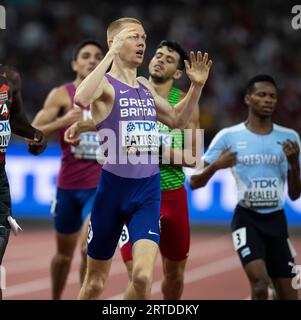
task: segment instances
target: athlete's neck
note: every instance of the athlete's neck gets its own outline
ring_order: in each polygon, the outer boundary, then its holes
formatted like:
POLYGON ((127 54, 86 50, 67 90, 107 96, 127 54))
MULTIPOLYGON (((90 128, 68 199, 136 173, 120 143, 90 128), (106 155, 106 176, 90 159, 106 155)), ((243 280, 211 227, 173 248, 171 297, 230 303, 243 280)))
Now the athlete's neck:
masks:
POLYGON ((132 87, 138 87, 139 85, 136 78, 137 76, 137 67, 130 66, 128 65, 124 62, 119 59, 120 60, 114 60, 114 61, 111 68, 109 72, 110 75, 122 82, 132 87))
POLYGON ((81 82, 82 82, 84 78, 81 78, 78 74, 76 78, 73 82, 73 86, 74 84, 75 88, 77 88, 81 82))
POLYGON ((251 115, 249 115, 248 118, 245 123, 246 127, 253 132, 257 134, 268 134, 272 132, 273 128, 273 123, 270 117, 265 118, 261 118, 251 115))
POLYGON ((150 76, 149 78, 149 82, 151 83, 153 87, 160 96, 166 99, 168 98, 169 94, 170 91, 173 85, 173 79, 168 79, 167 81, 163 82, 159 82, 154 79, 150 76))

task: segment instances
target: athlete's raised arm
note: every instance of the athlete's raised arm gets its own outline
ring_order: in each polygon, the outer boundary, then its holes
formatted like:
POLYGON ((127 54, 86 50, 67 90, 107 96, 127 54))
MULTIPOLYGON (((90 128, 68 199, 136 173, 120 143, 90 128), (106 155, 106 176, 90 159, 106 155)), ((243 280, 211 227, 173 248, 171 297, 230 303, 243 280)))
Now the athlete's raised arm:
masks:
POLYGON ((109 68, 113 61, 115 56, 119 54, 120 50, 124 43, 127 38, 134 36, 136 35, 135 29, 131 28, 125 28, 114 37, 110 46, 109 50, 103 59, 98 65, 81 83, 77 88, 74 100, 77 105, 84 107, 98 100, 104 99, 106 94, 109 94, 113 92, 113 90, 110 84, 106 78, 105 74, 109 68))
POLYGON ((191 65, 185 60, 186 73, 191 81, 190 87, 184 99, 173 107, 163 98, 156 93, 156 92, 146 78, 140 77, 137 79, 141 82, 150 90, 154 98, 157 109, 157 120, 165 124, 171 128, 177 128, 184 129, 192 115, 193 110, 197 105, 203 89, 208 77, 210 69, 212 65, 212 60, 208 60, 208 55, 206 52, 203 57, 200 51, 198 51, 196 59, 193 52, 190 53, 191 59, 191 65))

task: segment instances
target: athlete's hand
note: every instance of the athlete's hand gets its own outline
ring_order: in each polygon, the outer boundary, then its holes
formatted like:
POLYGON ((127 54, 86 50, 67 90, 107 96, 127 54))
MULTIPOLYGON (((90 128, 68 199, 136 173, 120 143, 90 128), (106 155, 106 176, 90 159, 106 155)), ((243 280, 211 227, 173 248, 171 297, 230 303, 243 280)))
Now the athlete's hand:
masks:
POLYGON ((66 128, 70 126, 77 121, 80 121, 78 120, 82 119, 82 110, 78 107, 74 107, 76 108, 73 108, 64 115, 63 117, 59 118, 60 124, 62 128, 66 128))
POLYGON ((75 146, 79 145, 80 141, 80 132, 78 122, 76 122, 73 124, 65 131, 64 136, 64 141, 74 146, 75 146))
POLYGON ((31 139, 26 139, 26 140, 28 143, 28 152, 34 155, 38 155, 40 154, 46 149, 47 145, 47 141, 44 136, 42 132, 38 130, 36 130, 34 139, 30 140, 31 139))
POLYGON ((211 66, 212 66, 212 60, 208 60, 208 53, 205 53, 203 57, 202 54, 199 50, 197 53, 197 58, 195 58, 195 54, 192 50, 190 53, 191 66, 187 60, 185 60, 185 66, 187 75, 191 81, 191 82, 203 87, 205 84, 207 80, 211 66))
POLYGON ((215 160, 215 165, 216 165, 218 169, 223 169, 232 167, 236 165, 237 159, 237 152, 231 152, 230 149, 231 147, 226 148, 228 149, 223 150, 216 161, 215 160))
POLYGON ((293 165, 299 164, 299 154, 300 152, 298 143, 296 141, 292 141, 289 139, 288 139, 281 143, 280 143, 282 146, 284 152, 290 165, 295 166, 293 165))
POLYGON ((120 51, 126 40, 137 35, 137 32, 135 28, 124 28, 126 29, 122 29, 118 34, 114 36, 112 45, 110 49, 110 53, 111 52, 115 55, 119 54, 120 51))

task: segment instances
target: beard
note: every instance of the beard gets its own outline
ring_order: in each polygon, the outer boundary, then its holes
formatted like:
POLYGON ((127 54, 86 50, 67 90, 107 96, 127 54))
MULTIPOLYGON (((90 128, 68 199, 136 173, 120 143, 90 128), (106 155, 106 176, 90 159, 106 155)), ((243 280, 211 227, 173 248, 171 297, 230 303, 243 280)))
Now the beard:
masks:
POLYGON ((158 76, 155 74, 150 74, 151 77, 154 83, 162 84, 166 82, 169 78, 170 77, 158 76))

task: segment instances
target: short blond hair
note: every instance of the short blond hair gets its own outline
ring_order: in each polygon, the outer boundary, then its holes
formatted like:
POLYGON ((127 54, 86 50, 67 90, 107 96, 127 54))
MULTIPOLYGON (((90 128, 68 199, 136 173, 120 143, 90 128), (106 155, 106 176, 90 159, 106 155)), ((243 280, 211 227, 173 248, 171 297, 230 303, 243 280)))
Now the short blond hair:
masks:
POLYGON ((143 24, 137 19, 129 17, 125 17, 123 18, 117 19, 110 23, 107 29, 107 38, 108 40, 114 36, 122 27, 125 23, 133 23, 141 25, 143 24))

